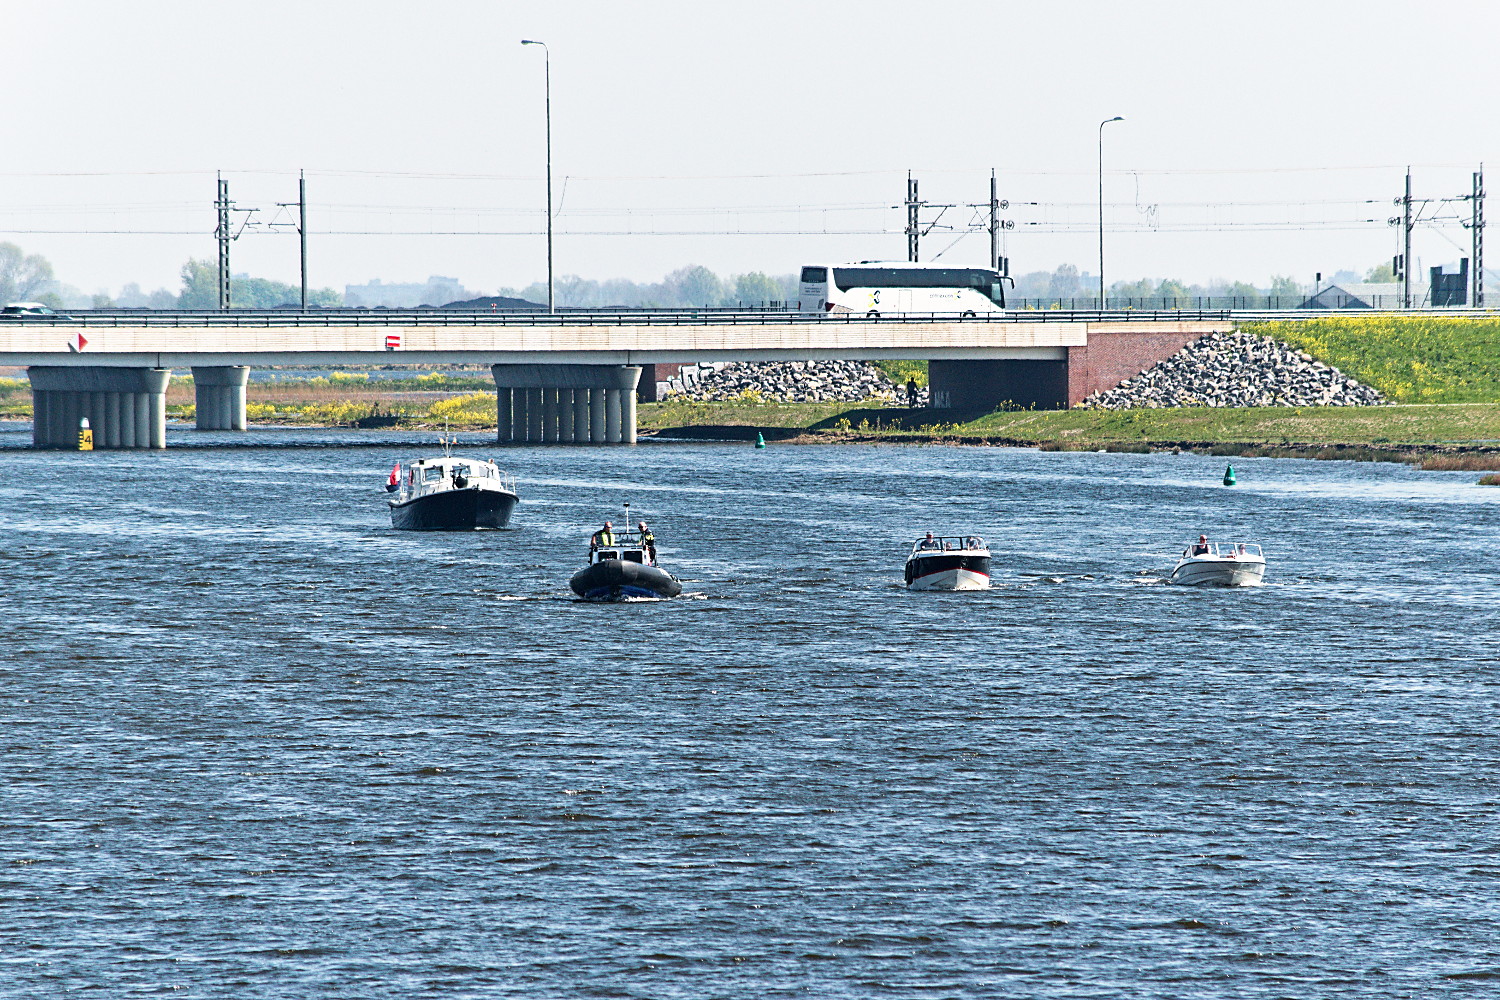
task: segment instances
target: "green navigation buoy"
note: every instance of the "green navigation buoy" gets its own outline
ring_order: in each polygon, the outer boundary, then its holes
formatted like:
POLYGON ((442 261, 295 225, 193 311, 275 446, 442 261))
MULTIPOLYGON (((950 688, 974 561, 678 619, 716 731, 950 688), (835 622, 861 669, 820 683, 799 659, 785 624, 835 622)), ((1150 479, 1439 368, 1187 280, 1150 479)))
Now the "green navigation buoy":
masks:
POLYGON ((758 431, 755 444, 755 448, 762 449, 766 447, 766 443, 763 435, 764 434, 758 431))
POLYGON ((1236 473, 1231 463, 1226 468, 1223 478, 1223 484, 1226 486, 1232 486, 1236 484, 1236 473))

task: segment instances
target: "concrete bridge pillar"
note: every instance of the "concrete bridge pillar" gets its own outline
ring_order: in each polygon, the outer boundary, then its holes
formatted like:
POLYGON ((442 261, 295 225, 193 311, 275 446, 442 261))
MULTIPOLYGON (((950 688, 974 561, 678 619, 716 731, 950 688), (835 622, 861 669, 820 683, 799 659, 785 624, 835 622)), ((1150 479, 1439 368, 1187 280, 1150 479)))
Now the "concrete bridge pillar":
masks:
POLYGON ((575 390, 571 388, 558 389, 558 441, 562 443, 574 443, 576 439, 574 433, 574 404, 575 390))
POLYGON ((196 415, 195 424, 197 430, 246 430, 246 388, 250 368, 246 366, 192 367, 195 390, 196 415))
POLYGON ((513 400, 514 392, 511 388, 497 388, 497 435, 499 440, 504 441, 512 439, 514 434, 514 424, 513 420, 514 404, 513 400))
POLYGON ((497 436, 500 443, 634 443, 636 439, 636 416, 635 393, 642 369, 637 366, 593 365, 522 365, 500 364, 491 366, 497 389, 497 436))
POLYGON ((580 443, 587 443, 591 438, 590 409, 590 390, 583 388, 574 388, 573 393, 572 432, 571 440, 580 443))
POLYGON ((603 442, 607 441, 606 399, 609 392, 605 388, 589 389, 589 407, 590 441, 603 442))
POLYGON ((537 386, 526 390, 528 419, 527 436, 528 441, 533 444, 542 443, 544 439, 543 434, 545 419, 543 390, 537 386))
POLYGON ((541 390, 543 397, 544 417, 542 443, 553 444, 559 442, 560 426, 559 395, 560 389, 553 387, 546 387, 541 390))
POLYGON ((97 449, 165 449, 165 393, 171 372, 163 369, 90 366, 32 366, 27 369, 34 400, 33 447, 77 450, 80 420, 89 419, 97 449))
POLYGON ((637 444, 637 389, 633 387, 628 390, 620 390, 622 410, 622 443, 637 444))
POLYGON ((506 389, 511 395, 513 402, 513 408, 511 422, 512 429, 509 436, 500 439, 505 442, 526 443, 530 421, 528 409, 529 394, 524 388, 506 389))

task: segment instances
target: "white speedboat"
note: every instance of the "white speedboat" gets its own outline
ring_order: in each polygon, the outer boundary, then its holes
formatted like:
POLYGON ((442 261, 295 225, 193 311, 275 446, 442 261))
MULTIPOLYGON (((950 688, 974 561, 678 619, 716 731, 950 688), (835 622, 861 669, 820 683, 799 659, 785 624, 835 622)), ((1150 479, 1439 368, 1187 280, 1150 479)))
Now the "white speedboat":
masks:
POLYGON ((1262 583, 1266 565, 1260 545, 1247 543, 1214 543, 1201 541, 1188 547, 1172 571, 1169 582, 1176 585, 1229 587, 1258 586, 1262 583))
POLYGON ((404 471, 399 461, 392 470, 386 488, 393 496, 389 503, 393 528, 401 530, 435 530, 458 531, 505 527, 519 499, 515 479, 507 477, 493 461, 451 455, 451 440, 444 439, 444 456, 415 460, 404 471))
POLYGON ((914 542, 905 563, 905 581, 909 590, 987 590, 990 583, 990 553, 982 538, 974 535, 936 537, 930 534, 914 542))

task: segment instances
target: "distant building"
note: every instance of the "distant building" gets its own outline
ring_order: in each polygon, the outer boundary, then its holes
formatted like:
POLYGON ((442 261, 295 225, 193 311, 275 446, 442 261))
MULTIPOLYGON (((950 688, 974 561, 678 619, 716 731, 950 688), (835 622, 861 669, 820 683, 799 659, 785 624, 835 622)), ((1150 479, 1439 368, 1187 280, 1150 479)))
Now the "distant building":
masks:
POLYGON ((345 305, 353 307, 374 308, 409 308, 423 305, 438 306, 457 300, 474 298, 477 294, 464 288, 457 278, 432 276, 424 283, 383 283, 379 278, 363 285, 346 285, 344 296, 345 305))
MULTIPOLYGON (((1340 282, 1334 281, 1304 301, 1298 308, 1311 309, 1403 309, 1403 287, 1401 282, 1375 283, 1340 282)), ((1461 307, 1467 304, 1469 279, 1469 259, 1461 258, 1455 269, 1450 271, 1446 266, 1430 267, 1427 287, 1414 280, 1412 286, 1412 307, 1461 307)))
MULTIPOLYGON (((1398 309, 1403 307, 1403 287, 1401 282, 1379 283, 1349 283, 1329 284, 1304 301, 1299 307, 1305 309, 1398 309)), ((1428 300, 1427 291, 1415 283, 1412 290, 1412 306, 1425 306, 1428 300)))

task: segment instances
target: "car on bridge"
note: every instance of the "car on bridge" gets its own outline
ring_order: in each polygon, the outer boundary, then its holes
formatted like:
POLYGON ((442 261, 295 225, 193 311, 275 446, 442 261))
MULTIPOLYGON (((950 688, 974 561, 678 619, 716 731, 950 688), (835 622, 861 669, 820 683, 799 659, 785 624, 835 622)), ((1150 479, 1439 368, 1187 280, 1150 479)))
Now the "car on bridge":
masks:
POLYGON ((18 302, 7 304, 0 308, 0 319, 7 320, 32 319, 71 320, 73 317, 58 313, 47 305, 35 302, 18 302))

